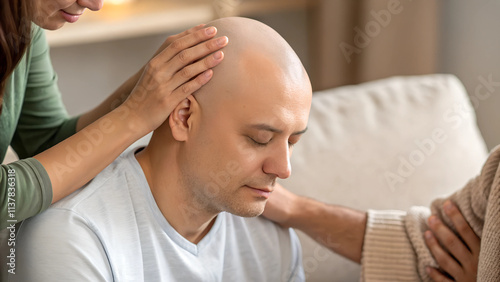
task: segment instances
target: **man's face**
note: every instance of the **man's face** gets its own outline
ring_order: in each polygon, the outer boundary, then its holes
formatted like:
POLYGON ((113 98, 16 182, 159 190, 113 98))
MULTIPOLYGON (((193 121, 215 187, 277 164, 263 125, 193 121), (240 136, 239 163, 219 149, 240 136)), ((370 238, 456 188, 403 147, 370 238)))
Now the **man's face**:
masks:
POLYGON ((242 216, 256 216, 262 213, 267 199, 274 186, 276 178, 287 178, 291 175, 290 158, 294 144, 297 143, 306 129, 311 101, 310 85, 306 75, 297 83, 272 67, 265 68, 261 71, 250 74, 244 80, 228 82, 223 90, 229 92, 238 91, 238 93, 228 93, 221 102, 206 108, 201 107, 200 114, 196 116, 190 139, 186 143, 185 152, 188 156, 188 161, 181 167, 184 185, 192 190, 193 196, 202 207, 214 213, 225 211, 242 216))

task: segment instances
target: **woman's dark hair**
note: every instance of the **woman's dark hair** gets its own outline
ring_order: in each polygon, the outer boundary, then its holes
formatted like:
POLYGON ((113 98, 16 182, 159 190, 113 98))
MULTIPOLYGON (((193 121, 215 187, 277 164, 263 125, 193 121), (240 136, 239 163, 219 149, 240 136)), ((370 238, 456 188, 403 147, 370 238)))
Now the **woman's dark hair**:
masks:
POLYGON ((1 0, 0 3, 0 114, 2 110, 3 98, 8 77, 10 76, 26 51, 31 39, 31 18, 32 20, 31 0, 1 0))

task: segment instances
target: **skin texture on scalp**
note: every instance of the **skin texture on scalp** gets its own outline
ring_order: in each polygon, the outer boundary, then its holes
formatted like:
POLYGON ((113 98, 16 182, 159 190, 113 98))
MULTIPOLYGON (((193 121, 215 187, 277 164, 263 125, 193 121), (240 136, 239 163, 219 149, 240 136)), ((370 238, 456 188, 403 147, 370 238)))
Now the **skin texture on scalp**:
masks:
POLYGON ((207 24, 207 26, 216 26, 219 36, 226 36, 230 39, 228 45, 223 49, 225 60, 213 69, 214 75, 210 82, 197 91, 194 95, 202 107, 208 109, 215 109, 214 104, 227 99, 239 99, 238 92, 229 90, 237 88, 237 84, 244 78, 255 83, 262 83, 274 77, 264 76, 262 70, 267 70, 275 75, 280 74, 283 81, 287 82, 289 88, 298 87, 296 82, 309 81, 307 74, 299 58, 287 42, 272 28, 256 20, 238 17, 220 18, 207 24), (251 69, 259 69, 259 72, 252 72, 251 69))

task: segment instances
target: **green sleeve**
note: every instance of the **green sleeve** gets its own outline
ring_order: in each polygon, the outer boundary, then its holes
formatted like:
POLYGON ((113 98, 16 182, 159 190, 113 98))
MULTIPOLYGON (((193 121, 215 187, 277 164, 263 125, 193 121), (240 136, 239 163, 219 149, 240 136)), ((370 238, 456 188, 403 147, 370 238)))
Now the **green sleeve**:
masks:
POLYGON ((0 231, 12 224, 17 223, 25 219, 35 215, 43 211, 49 207, 52 201, 52 188, 50 179, 45 169, 39 161, 33 158, 29 158, 5 165, 0 165, 0 231))
POLYGON ((37 27, 34 30, 31 47, 28 51, 30 59, 28 73, 26 93, 17 127, 12 140, 11 145, 21 159, 33 156, 49 148, 67 138, 76 132, 76 123, 79 118, 69 118, 66 110, 63 104, 60 92, 57 85, 57 76, 51 64, 49 53, 49 47, 43 30, 37 27))

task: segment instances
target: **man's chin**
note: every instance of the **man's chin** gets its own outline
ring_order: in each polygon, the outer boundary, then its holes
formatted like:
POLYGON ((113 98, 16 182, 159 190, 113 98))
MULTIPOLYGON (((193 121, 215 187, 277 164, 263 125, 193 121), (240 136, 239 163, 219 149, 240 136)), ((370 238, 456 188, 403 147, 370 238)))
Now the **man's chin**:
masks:
POLYGON ((256 217, 262 214, 264 210, 265 204, 266 203, 258 203, 260 204, 253 205, 246 207, 239 207, 227 212, 242 217, 256 217))
POLYGON ((252 213, 248 213, 237 215, 243 217, 248 217, 248 218, 252 217, 256 217, 261 215, 263 213, 263 209, 262 211, 252 213))

